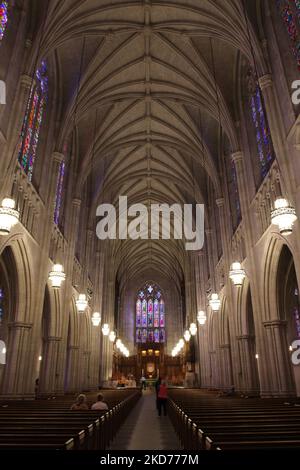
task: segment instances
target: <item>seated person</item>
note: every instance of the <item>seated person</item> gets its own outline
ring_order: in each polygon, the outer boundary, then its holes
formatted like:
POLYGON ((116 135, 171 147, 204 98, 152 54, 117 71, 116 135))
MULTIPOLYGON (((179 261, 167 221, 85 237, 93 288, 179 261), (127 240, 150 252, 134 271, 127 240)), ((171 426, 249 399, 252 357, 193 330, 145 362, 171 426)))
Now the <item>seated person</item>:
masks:
POLYGON ((223 391, 218 394, 217 397, 226 397, 235 396, 236 394, 234 385, 233 387, 232 385, 231 389, 227 390, 228 391, 223 391))
POLYGON ((109 409, 107 404, 108 403, 104 402, 104 397, 100 392, 97 396, 97 402, 96 402, 92 405, 91 410, 107 410, 109 409))
POLYGON ((87 403, 86 404, 87 400, 86 395, 82 394, 79 394, 77 398, 75 403, 72 405, 70 409, 73 410, 87 410, 89 409, 87 403))

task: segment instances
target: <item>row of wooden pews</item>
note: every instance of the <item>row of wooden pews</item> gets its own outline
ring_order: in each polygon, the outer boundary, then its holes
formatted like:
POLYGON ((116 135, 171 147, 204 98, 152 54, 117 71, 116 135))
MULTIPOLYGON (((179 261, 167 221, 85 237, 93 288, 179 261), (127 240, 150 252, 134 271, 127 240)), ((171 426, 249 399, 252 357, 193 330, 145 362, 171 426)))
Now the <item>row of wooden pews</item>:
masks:
MULTIPOLYGON (((141 396, 141 390, 103 390, 104 399, 109 407, 109 411, 70 411, 70 407, 75 400, 74 396, 52 397, 48 399, 28 401, 22 400, 0 402, 0 450, 7 449, 26 449, 30 450, 39 449, 74 450, 105 450, 113 439, 120 426, 141 396)), ((96 401, 97 393, 88 393, 87 397, 89 406, 96 401)))
POLYGON ((174 389, 169 392, 169 414, 178 435, 185 449, 190 450, 263 449, 286 448, 300 448, 300 403, 296 400, 250 398, 218 397, 215 393, 196 389, 190 390, 174 389))

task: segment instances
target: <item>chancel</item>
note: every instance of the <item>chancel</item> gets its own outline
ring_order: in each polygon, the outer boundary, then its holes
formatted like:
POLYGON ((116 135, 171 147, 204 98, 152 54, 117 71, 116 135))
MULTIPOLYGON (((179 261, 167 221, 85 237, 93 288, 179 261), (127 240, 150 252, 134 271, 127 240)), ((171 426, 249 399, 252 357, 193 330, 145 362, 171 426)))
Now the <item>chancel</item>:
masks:
POLYGON ((300 447, 300 159, 299 75, 300 67, 300 2, 295 0, 8 0, 0 2, 0 449, 109 451, 102 462, 132 466, 135 461, 114 455, 114 450, 190 450, 291 449, 300 447))

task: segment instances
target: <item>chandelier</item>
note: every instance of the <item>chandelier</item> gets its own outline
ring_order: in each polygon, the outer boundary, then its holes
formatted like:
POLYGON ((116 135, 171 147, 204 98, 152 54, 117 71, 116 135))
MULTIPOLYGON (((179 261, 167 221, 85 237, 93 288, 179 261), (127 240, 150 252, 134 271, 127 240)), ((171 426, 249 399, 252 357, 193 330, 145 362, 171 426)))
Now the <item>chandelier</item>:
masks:
POLYGON ((114 342, 116 338, 116 333, 113 331, 112 330, 109 334, 109 340, 112 342, 114 342))
POLYGON ((191 334, 189 330, 186 330, 184 333, 184 338, 186 342, 189 342, 191 337, 191 334))
POLYGON ((88 305, 88 302, 85 294, 79 294, 79 297, 77 301, 76 300, 76 305, 78 312, 82 313, 83 312, 84 312, 88 305))
POLYGON ((229 272, 229 276, 235 286, 242 286, 244 280, 246 276, 246 274, 244 270, 239 262, 234 262, 231 266, 231 268, 229 272))
POLYGON ((98 327, 101 321, 101 316, 99 312, 94 312, 91 319, 92 321, 93 326, 98 327))
POLYGON ((129 351, 125 346, 121 340, 122 339, 118 339, 116 342, 116 346, 125 357, 129 357, 129 351))
POLYGON ((9 198, 4 198, 0 207, 0 235, 8 235, 13 227, 18 223, 20 215, 18 210, 15 209, 15 202, 13 199, 9 198))
POLYGON ((66 274, 64 272, 63 266, 59 264, 55 264, 53 267, 53 270, 50 272, 48 277, 51 283, 53 288, 58 289, 60 288, 62 283, 65 279, 66 278, 66 274))
POLYGON ((219 298, 217 293, 213 293, 209 302, 210 306, 213 311, 219 311, 221 303, 220 299, 219 298))
POLYGON ((197 317, 198 322, 200 325, 204 325, 206 322, 206 315, 204 311, 199 311, 197 317))
POLYGON ((197 325, 195 323, 191 323, 189 330, 191 335, 194 336, 196 335, 197 331, 197 325))
POLYGON ((106 323, 105 323, 102 328, 102 332, 104 336, 108 336, 110 331, 109 325, 106 323))
POLYGON ((288 201, 284 198, 278 198, 274 204, 274 208, 271 212, 271 220, 272 224, 277 225, 281 234, 284 235, 288 235, 292 233, 293 225, 297 218, 295 210, 292 206, 289 205, 288 201))
POLYGON ((181 338, 178 342, 176 346, 173 348, 172 353, 172 357, 174 357, 181 351, 184 346, 184 344, 185 344, 183 339, 181 338))

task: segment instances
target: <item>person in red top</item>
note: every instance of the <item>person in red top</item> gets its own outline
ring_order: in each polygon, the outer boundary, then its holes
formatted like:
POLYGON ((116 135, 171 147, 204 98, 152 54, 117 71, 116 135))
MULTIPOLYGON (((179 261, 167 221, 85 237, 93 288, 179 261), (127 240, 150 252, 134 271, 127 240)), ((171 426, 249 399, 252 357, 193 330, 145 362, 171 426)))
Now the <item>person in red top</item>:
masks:
POLYGON ((159 386, 157 401, 158 411, 159 416, 161 416, 162 410, 163 407, 165 417, 167 414, 167 388, 166 381, 164 380, 162 380, 160 385, 159 386))

